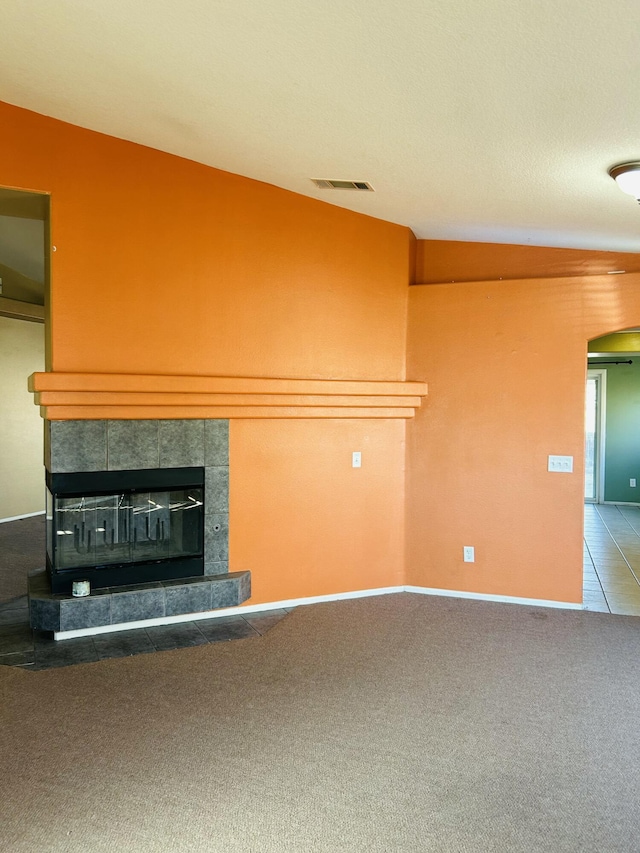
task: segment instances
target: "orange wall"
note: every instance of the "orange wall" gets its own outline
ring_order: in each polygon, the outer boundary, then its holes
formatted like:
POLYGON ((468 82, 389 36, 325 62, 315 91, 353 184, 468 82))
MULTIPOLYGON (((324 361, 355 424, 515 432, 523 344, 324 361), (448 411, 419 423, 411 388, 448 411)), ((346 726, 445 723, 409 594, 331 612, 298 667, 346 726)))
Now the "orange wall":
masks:
POLYGON ((51 193, 52 255, 52 363, 54 371, 393 380, 404 379, 406 301, 411 235, 409 230, 270 186, 0 103, 0 185, 51 193))
POLYGON ((584 399, 587 341, 608 331, 640 325, 640 273, 630 275, 418 286, 410 289, 408 349, 408 376, 429 381, 429 398, 407 429, 407 583, 421 586, 563 601, 581 601, 582 581, 584 399), (548 454, 574 455, 574 474, 547 473, 548 454), (476 546, 476 563, 466 565, 461 557, 464 545, 476 546))
MULTIPOLYGON (((405 378, 407 289, 413 238, 407 229, 146 148, 95 133, 0 103, 0 185, 51 193, 52 260, 51 325, 52 367, 57 373, 221 376, 398 381, 405 378)), ((230 513, 230 570, 252 570, 253 603, 399 584, 404 571, 404 421, 387 419, 234 420, 231 424, 230 513), (351 468, 351 451, 363 451, 362 469, 351 468)))
MULTIPOLYGON (((0 104, 0 185, 52 193, 52 362, 55 372, 156 375, 243 376, 395 381, 408 378, 429 382, 429 402, 408 425, 406 497, 404 486, 404 420, 385 419, 235 419, 231 425, 231 569, 253 571, 253 603, 402 583, 546 599, 579 601, 581 585, 583 397, 587 339, 640 323, 640 274, 407 287, 415 242, 408 230, 269 186, 0 104), (574 475, 547 474, 548 453, 574 455, 574 475), (462 563, 462 545, 476 546, 476 564, 462 563), (363 451, 363 468, 351 469, 351 451, 363 451), (408 351, 406 346, 407 299, 410 305, 408 351), (406 519, 406 566, 403 549, 406 519)), ((455 246, 436 262, 425 241, 417 241, 415 281, 489 275, 487 263, 499 263, 494 275, 539 275, 594 271, 581 256, 546 256, 539 272, 527 272, 531 259, 497 247, 455 246)))
POLYGON ((230 428, 231 481, 230 486, 230 559, 232 567, 252 570, 252 603, 397 585, 404 583, 404 421, 330 420, 300 420, 286 421, 231 420, 230 428), (351 452, 362 451, 362 468, 351 468, 351 452))
POLYGON ((609 252, 533 246, 434 240, 418 240, 416 244, 416 256, 411 283, 418 284, 539 278, 605 274, 614 270, 624 270, 629 273, 640 271, 640 253, 609 252))

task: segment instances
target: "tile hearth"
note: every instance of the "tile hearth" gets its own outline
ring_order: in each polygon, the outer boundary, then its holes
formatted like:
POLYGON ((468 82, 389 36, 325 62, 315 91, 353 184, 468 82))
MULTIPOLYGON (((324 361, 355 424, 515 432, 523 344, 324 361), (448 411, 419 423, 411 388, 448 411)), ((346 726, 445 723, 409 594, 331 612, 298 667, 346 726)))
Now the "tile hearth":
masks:
POLYGON ((109 587, 94 591, 90 596, 82 597, 52 593, 47 573, 39 570, 28 577, 29 616, 31 627, 41 631, 63 632, 114 626, 129 623, 208 612, 217 609, 237 606, 250 598, 250 572, 229 573, 127 586, 109 587))
POLYGON ((94 636, 55 641, 50 633, 32 630, 28 623, 27 596, 0 604, 0 665, 19 667, 32 672, 120 657, 171 650, 212 643, 261 637, 289 613, 290 609, 281 609, 221 617, 199 619, 191 622, 141 628, 94 636))

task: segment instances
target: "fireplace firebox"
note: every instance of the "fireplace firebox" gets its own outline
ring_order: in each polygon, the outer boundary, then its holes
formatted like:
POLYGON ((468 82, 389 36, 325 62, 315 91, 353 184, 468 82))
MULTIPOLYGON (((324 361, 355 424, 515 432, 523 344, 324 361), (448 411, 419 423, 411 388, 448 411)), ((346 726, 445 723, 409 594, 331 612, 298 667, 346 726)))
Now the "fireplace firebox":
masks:
POLYGON ((88 579, 93 589, 199 576, 204 574, 204 467, 93 472, 47 473, 47 567, 53 593, 69 593, 75 580, 88 579))

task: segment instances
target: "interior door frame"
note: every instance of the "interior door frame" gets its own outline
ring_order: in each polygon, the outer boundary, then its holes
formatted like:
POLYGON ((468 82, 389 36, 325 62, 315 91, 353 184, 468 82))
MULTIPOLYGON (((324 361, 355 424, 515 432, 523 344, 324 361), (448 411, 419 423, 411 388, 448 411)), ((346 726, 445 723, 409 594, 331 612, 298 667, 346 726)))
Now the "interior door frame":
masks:
POLYGON ((597 383, 594 454, 595 462, 594 467, 595 481, 594 498, 585 498, 585 502, 600 504, 604 503, 605 467, 606 427, 606 396, 607 374, 606 368, 588 367, 586 379, 595 379, 597 383))

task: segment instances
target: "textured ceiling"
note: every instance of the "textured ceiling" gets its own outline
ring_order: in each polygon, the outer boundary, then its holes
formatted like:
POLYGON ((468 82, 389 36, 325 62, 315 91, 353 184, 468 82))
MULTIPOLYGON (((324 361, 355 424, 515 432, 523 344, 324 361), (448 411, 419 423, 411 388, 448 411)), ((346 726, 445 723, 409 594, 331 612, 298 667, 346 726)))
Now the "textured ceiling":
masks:
POLYGON ((0 6, 0 100, 405 225, 421 238, 502 242, 640 252, 640 206, 616 187, 606 170, 617 162, 640 158, 640 3, 636 0, 394 0, 323 0, 317 3, 292 0, 60 0, 4 0, 0 6), (316 190, 310 178, 356 179, 371 182, 376 193, 316 190))

